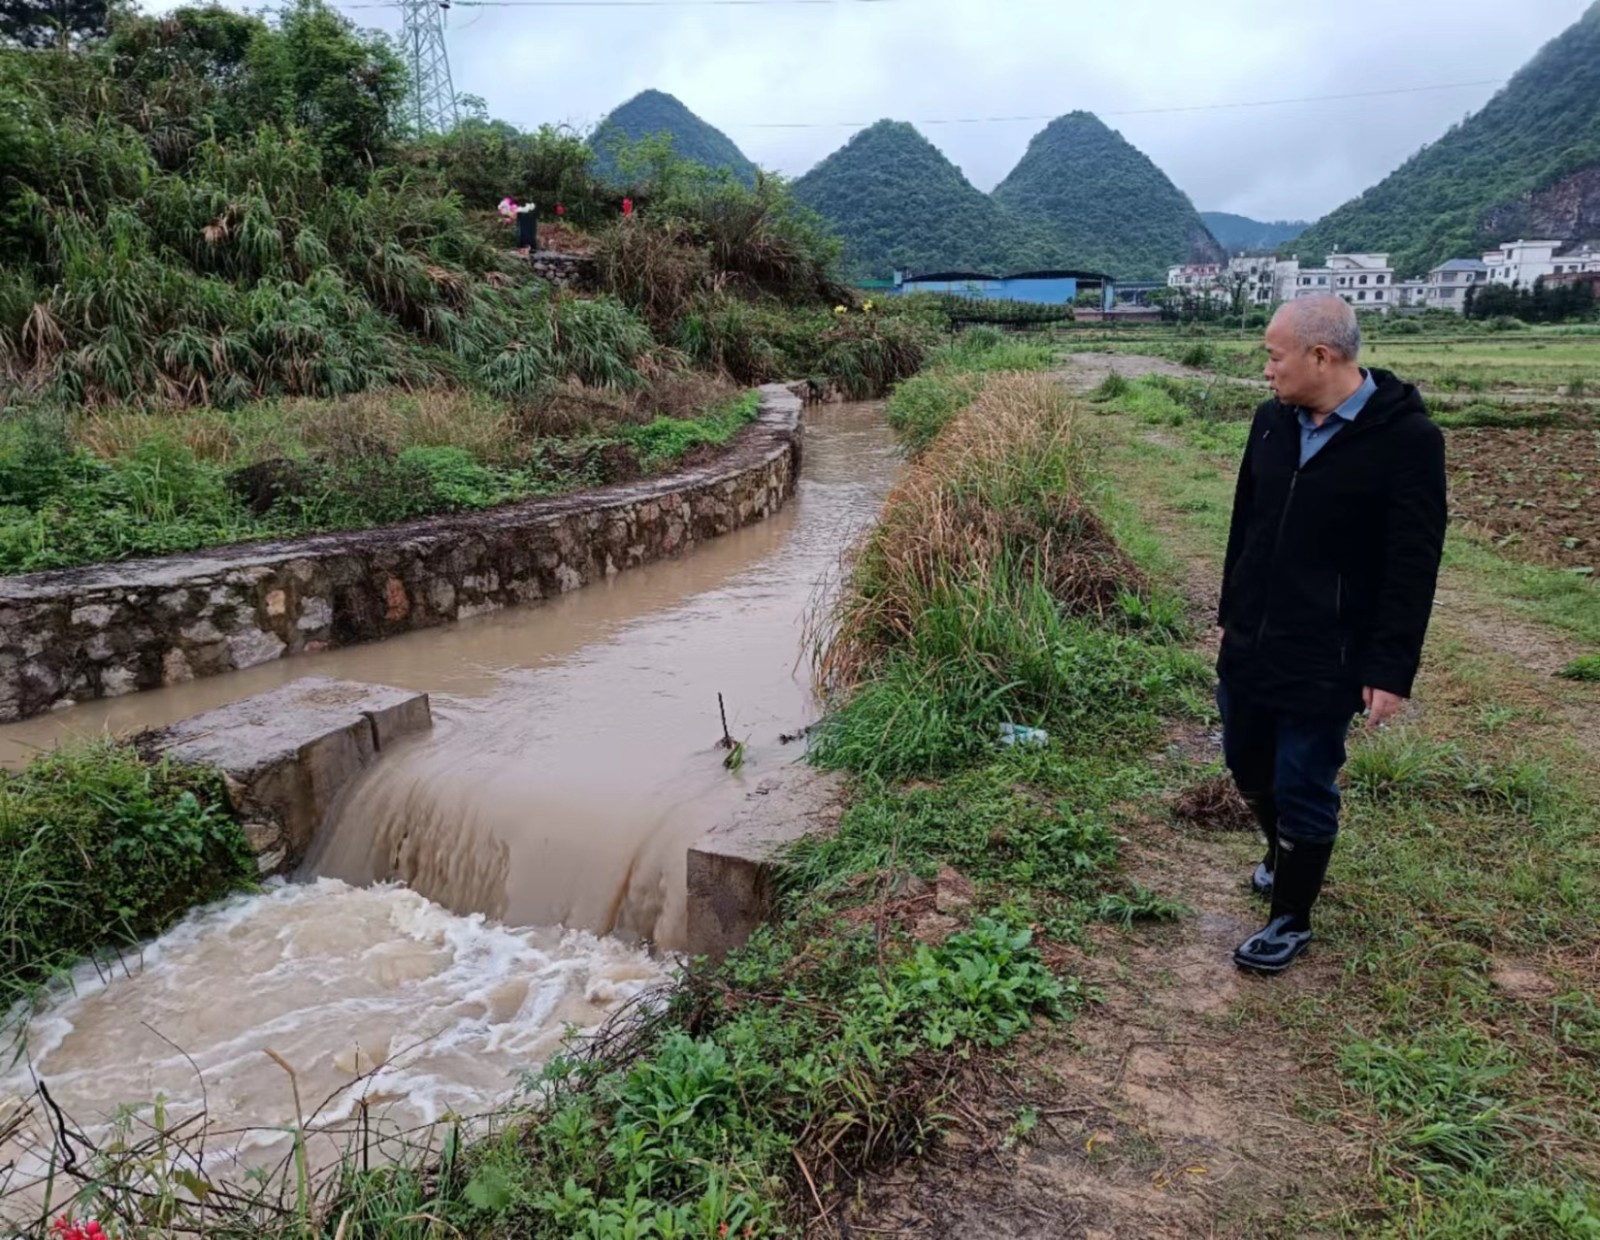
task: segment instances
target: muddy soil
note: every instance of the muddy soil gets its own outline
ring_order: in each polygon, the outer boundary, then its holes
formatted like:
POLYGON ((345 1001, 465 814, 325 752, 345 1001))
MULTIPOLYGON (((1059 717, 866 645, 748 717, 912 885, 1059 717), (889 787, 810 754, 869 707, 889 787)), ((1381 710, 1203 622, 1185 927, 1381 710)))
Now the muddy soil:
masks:
POLYGON ((1600 431, 1537 428, 1497 429, 1456 429, 1447 436, 1455 518, 1480 530, 1505 554, 1521 559, 1573 568, 1600 568, 1600 431))
MULTIPOLYGON (((1019 1056, 1015 1075, 959 1084, 946 1108, 960 1127, 934 1154, 866 1187, 851 1214, 814 1227, 808 1235, 948 1237, 952 1240, 1145 1240, 1257 1235, 1288 1218, 1313 1218, 1318 1213, 1317 1180, 1292 1170, 1310 1161, 1328 1173, 1355 1178, 1357 1151, 1330 1149, 1327 1131, 1316 1131, 1295 1112, 1302 1071, 1280 1042, 1267 1042, 1240 1025, 1239 1008, 1264 998, 1291 1004, 1299 992, 1331 985, 1326 965, 1309 956, 1291 975, 1269 982, 1239 974, 1230 961, 1234 945, 1258 927, 1262 911, 1246 891, 1243 879, 1256 858, 1249 837, 1197 837, 1165 822, 1141 822, 1128 865, 1137 882, 1187 902, 1193 913, 1175 925, 1128 935, 1107 928, 1091 955, 1058 948, 1052 964, 1096 987, 1101 1001, 1064 1031, 1042 1036, 1019 1056), (1031 1115, 1037 1119, 1025 1138, 1018 1131, 1031 1115)), ((1314 1227, 1296 1228, 1290 1235, 1316 1236, 1314 1227)))

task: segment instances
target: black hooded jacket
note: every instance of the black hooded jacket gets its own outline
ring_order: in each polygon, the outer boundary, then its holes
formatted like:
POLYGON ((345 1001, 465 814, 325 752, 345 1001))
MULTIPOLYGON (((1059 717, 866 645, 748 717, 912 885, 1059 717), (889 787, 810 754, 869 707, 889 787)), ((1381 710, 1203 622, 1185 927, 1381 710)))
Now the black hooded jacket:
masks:
POLYGON ((1299 714, 1358 712, 1364 686, 1410 697, 1429 621, 1447 522, 1443 435, 1427 415, 1418 391, 1385 370, 1371 369, 1377 390, 1352 424, 1344 427, 1301 468, 1298 410, 1273 399, 1256 412, 1238 479, 1219 610, 1224 637, 1218 670, 1230 689, 1299 714))

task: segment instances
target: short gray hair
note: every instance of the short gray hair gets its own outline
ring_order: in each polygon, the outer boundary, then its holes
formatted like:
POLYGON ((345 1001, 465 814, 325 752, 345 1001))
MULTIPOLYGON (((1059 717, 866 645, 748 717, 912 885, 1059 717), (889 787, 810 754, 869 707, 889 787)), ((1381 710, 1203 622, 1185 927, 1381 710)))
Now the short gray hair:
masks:
POLYGON ((1354 309, 1339 296, 1328 294, 1320 294, 1285 303, 1277 312, 1308 350, 1321 344, 1346 361, 1355 362, 1359 357, 1362 341, 1361 329, 1354 309))

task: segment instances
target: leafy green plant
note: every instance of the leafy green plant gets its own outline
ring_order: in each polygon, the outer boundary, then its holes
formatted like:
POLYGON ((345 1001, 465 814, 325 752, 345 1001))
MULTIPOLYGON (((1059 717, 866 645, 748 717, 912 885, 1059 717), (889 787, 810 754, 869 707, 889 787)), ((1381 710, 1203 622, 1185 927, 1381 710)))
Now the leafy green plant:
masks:
POLYGON ((1108 892, 1093 905, 1093 914, 1097 919, 1120 924, 1127 927, 1138 921, 1175 921, 1189 911, 1181 902, 1134 884, 1129 892, 1108 892))
POLYGON ((104 949, 118 950, 164 929, 192 907, 250 883, 255 871, 242 831, 226 809, 218 777, 166 764, 149 766, 127 746, 102 742, 53 752, 15 773, 0 774, 0 1011, 30 994, 39 984, 82 957, 104 949))
POLYGON ((1600 654, 1585 654, 1577 657, 1564 666, 1558 674, 1565 679, 1586 682, 1600 682, 1600 654))
POLYGON ((637 450, 643 467, 647 470, 659 468, 663 463, 679 458, 696 447, 725 445, 740 429, 756 418, 760 399, 752 391, 693 420, 661 417, 641 426, 624 428, 620 436, 637 450))

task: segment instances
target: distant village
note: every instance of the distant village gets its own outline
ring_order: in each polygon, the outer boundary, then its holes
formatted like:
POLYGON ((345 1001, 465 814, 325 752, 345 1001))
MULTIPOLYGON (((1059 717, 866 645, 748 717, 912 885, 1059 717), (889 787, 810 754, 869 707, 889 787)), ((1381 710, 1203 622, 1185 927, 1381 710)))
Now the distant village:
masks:
POLYGON ((1176 265, 1168 268, 1167 287, 1200 298, 1265 307, 1302 297, 1332 292, 1361 309, 1384 313, 1394 309, 1421 308, 1465 312, 1472 288, 1496 284, 1531 290, 1542 279, 1546 288, 1586 283, 1600 292, 1600 244, 1586 243, 1565 248, 1563 241, 1519 240, 1507 242, 1477 258, 1453 258, 1434 267, 1421 278, 1399 279, 1387 253, 1331 253, 1320 267, 1303 267, 1297 258, 1282 259, 1272 255, 1238 255, 1224 264, 1176 265))
POLYGON ((1171 265, 1165 282, 1119 280, 1107 273, 1067 269, 1000 275, 972 271, 894 272, 891 279, 859 282, 864 292, 896 295, 926 293, 983 302, 1011 302, 1045 306, 1074 306, 1077 319, 1137 321, 1158 318, 1174 309, 1174 295, 1192 311, 1197 307, 1238 312, 1332 292, 1364 312, 1435 309, 1467 314, 1475 290, 1497 285, 1516 290, 1588 285, 1600 301, 1600 241, 1571 245, 1557 240, 1508 240, 1479 258, 1452 258, 1417 278, 1400 279, 1386 252, 1338 252, 1327 255, 1322 266, 1302 266, 1298 257, 1282 258, 1270 253, 1241 253, 1224 263, 1171 265))

